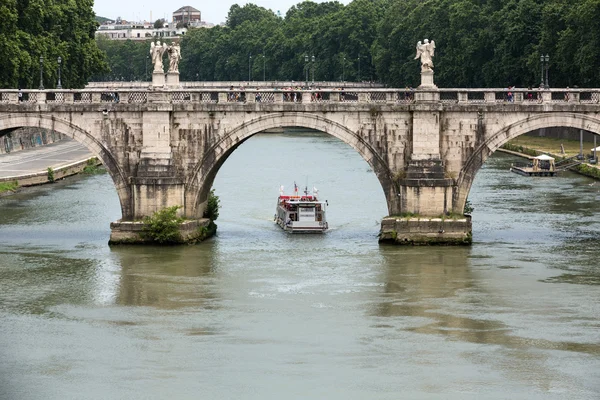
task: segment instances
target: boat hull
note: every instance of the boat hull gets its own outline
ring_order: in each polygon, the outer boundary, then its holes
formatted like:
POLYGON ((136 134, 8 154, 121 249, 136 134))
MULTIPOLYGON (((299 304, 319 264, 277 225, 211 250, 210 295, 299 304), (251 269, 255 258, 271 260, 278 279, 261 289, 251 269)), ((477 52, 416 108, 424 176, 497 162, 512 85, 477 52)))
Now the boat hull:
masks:
POLYGON ((312 225, 308 226, 304 225, 305 226, 301 226, 290 224, 286 224, 281 218, 277 218, 276 223, 285 231, 289 233, 318 233, 316 234, 325 233, 328 229, 327 222, 321 223, 316 223, 312 225))

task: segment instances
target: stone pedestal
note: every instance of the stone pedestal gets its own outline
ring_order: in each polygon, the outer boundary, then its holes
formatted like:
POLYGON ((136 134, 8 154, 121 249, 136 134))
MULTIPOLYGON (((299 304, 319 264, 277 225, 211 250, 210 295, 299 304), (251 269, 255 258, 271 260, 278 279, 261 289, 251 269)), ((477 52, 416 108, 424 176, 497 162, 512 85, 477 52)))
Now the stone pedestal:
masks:
POLYGON ((428 69, 430 70, 422 70, 421 73, 421 85, 417 88, 422 89, 434 89, 438 87, 434 84, 433 77, 434 73, 433 70, 428 69))
POLYGON ((155 87, 164 87, 165 85, 165 77, 164 73, 160 72, 153 72, 152 77, 152 86, 155 87))
POLYGON ((166 86, 170 88, 176 88, 180 87, 179 78, 179 72, 168 72, 166 76, 166 86))

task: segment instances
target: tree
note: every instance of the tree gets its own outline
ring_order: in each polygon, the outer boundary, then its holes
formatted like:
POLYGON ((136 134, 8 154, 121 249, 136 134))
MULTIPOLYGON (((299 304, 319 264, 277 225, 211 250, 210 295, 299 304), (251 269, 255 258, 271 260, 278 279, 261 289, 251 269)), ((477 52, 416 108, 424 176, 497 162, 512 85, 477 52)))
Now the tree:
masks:
POLYGON ((93 0, 54 1, 50 0, 3 0, 0 6, 0 39, 3 44, 3 55, 0 59, 0 84, 4 87, 16 87, 29 88, 36 87, 39 78, 40 56, 44 56, 44 81, 46 87, 53 87, 57 84, 58 65, 57 60, 60 55, 62 59, 62 87, 83 87, 91 75, 107 68, 103 53, 98 48, 95 41, 95 33, 97 26, 92 8, 93 0))
POLYGON ((164 19, 157 19, 154 23, 154 27, 155 29, 159 29, 164 27, 165 21, 164 19))

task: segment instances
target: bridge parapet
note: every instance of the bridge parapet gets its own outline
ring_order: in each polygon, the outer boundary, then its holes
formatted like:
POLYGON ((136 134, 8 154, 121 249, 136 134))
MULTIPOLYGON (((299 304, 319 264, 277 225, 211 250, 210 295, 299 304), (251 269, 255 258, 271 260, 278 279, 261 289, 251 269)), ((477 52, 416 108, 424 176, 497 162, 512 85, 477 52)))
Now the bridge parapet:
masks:
POLYGON ((109 103, 142 104, 154 102, 177 104, 186 103, 216 103, 233 105, 237 103, 295 103, 308 104, 313 103, 390 104, 434 103, 445 104, 529 104, 552 103, 595 104, 600 103, 600 89, 551 89, 547 90, 533 89, 441 89, 433 90, 360 88, 336 89, 301 89, 297 90, 236 88, 232 89, 191 88, 156 90, 116 87, 116 88, 69 90, 30 90, 0 89, 0 104, 36 103, 41 104, 72 104, 87 103, 96 104, 109 103))

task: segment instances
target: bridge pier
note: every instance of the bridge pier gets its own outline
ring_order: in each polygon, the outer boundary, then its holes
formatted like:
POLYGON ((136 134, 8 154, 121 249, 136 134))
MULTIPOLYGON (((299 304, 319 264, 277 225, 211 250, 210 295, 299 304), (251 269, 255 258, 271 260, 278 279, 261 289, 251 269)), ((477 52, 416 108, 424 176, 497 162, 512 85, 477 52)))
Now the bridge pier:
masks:
MULTIPOLYGON (((446 177, 444 163, 440 156, 440 112, 431 110, 423 111, 414 110, 412 120, 412 154, 405 171, 404 178, 398 180, 398 208, 401 215, 386 217, 381 222, 380 241, 389 241, 400 244, 448 244, 471 244, 471 217, 463 217, 461 212, 453 211, 453 194, 455 187, 453 179, 446 177)), ((418 94, 421 101, 439 101, 439 94, 436 90, 418 94)))

